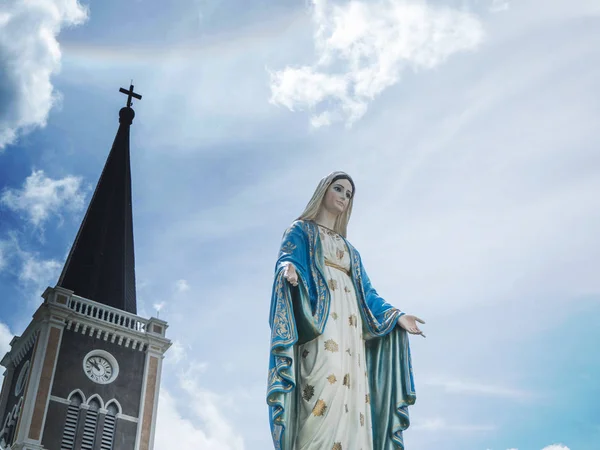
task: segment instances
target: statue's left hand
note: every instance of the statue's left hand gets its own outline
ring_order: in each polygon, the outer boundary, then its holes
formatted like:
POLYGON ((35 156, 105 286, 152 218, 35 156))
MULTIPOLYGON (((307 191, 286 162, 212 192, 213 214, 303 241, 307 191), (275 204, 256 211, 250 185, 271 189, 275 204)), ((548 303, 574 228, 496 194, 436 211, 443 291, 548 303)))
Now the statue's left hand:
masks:
POLYGON ((424 333, 420 330, 416 322, 423 324, 426 324, 423 320, 413 315, 403 314, 398 320, 398 324, 410 334, 419 335, 426 337, 424 333))

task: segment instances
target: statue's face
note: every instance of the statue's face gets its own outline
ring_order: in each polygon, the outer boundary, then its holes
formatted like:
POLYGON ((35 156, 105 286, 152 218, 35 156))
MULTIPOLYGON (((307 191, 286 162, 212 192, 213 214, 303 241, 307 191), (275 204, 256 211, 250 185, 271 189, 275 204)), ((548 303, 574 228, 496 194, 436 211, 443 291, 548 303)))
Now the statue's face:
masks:
POLYGON ((353 194, 352 186, 349 180, 345 179, 340 179, 333 182, 329 187, 324 197, 322 205, 327 211, 333 214, 338 215, 344 212, 347 208, 353 194))

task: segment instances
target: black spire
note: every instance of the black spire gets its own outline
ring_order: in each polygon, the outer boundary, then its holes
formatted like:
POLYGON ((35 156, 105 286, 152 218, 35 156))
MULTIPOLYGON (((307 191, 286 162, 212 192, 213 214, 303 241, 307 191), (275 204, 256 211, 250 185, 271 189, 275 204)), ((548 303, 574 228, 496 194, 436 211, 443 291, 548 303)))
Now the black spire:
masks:
POLYGON ((131 97, 141 99, 140 95, 133 92, 133 85, 128 91, 121 87, 120 91, 128 95, 127 106, 119 111, 119 127, 112 147, 89 206, 68 257, 58 282, 59 286, 73 291, 76 295, 132 313, 136 313, 135 265, 134 256, 130 159, 130 128, 135 114, 131 106, 131 97))

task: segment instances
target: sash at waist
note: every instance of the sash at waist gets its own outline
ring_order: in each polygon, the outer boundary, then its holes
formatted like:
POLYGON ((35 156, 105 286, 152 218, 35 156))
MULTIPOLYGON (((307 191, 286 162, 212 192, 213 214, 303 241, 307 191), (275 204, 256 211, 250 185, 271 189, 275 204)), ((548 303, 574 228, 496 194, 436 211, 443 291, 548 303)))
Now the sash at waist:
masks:
POLYGON ((342 266, 325 259, 325 265, 326 265, 339 270, 343 272, 347 275, 350 276, 350 274, 349 270, 348 270, 342 266))

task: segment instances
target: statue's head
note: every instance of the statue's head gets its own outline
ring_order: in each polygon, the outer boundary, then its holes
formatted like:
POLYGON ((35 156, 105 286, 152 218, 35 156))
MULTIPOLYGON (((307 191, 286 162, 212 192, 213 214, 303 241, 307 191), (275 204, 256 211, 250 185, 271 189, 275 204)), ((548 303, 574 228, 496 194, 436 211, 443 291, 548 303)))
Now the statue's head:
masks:
POLYGON ((301 220, 315 220, 323 208, 337 216, 333 230, 346 238, 347 233, 347 227, 352 210, 353 201, 355 193, 355 186, 351 177, 344 172, 338 171, 329 174, 320 181, 312 197, 304 211, 299 218, 301 220))

